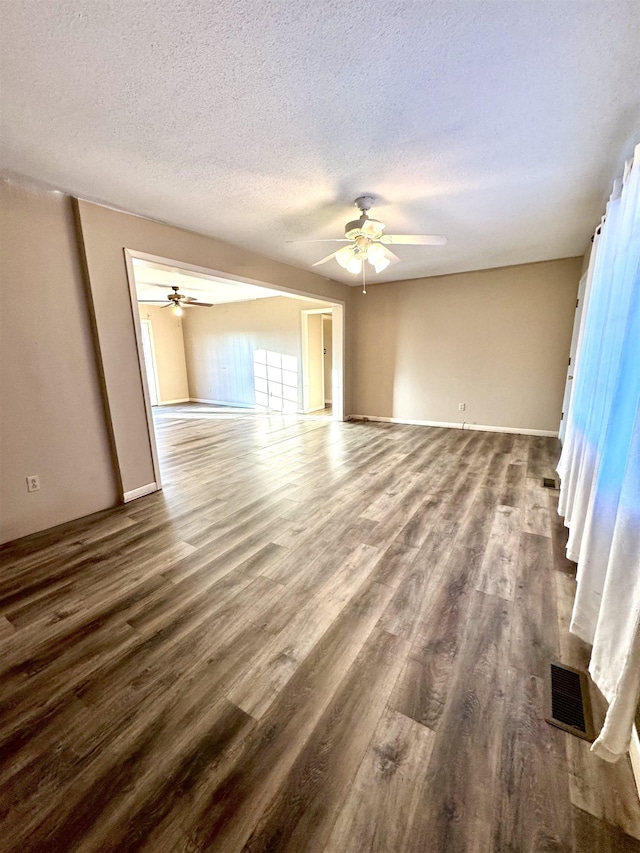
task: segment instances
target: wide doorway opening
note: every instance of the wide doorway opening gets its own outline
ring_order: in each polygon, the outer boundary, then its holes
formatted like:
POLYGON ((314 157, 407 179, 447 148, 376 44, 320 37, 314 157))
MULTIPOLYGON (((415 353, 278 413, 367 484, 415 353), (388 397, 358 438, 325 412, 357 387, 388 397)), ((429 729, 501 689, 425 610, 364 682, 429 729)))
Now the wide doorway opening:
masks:
POLYGON ((278 417, 344 419, 344 304, 221 274, 168 259, 125 250, 144 397, 157 486, 163 481, 156 433, 167 418, 278 417))

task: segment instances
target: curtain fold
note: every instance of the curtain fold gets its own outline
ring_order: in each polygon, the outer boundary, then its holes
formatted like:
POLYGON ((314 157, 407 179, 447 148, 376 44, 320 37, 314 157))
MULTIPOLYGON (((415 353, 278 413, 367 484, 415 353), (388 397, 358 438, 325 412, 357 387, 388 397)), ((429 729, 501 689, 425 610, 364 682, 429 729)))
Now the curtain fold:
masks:
POLYGON ((570 630, 594 646, 589 667, 592 677, 610 703, 604 727, 591 749, 606 760, 615 760, 627 751, 640 687, 640 144, 624 181, 618 182, 609 202, 599 237, 595 240, 589 267, 586 299, 564 445, 558 468, 561 481, 559 509, 569 529, 567 555, 578 564, 576 593, 570 630))

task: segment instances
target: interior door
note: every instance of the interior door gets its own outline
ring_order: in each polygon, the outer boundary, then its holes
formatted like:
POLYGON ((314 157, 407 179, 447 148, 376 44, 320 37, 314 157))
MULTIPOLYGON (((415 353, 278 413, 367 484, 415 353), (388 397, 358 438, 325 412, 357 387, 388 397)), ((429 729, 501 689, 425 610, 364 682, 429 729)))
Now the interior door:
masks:
POLYGON ((324 365, 324 398, 325 406, 332 404, 333 361, 332 354, 333 345, 332 340, 333 333, 332 330, 332 320, 331 315, 323 314, 323 331, 324 365))
POLYGON ((159 401, 158 396, 158 392, 155 361, 155 356, 152 341, 150 323, 148 320, 141 320, 142 344, 145 370, 146 374, 151 406, 157 406, 159 401))
POLYGON ((305 412, 311 412, 320 410, 324 408, 324 367, 323 344, 322 313, 303 312, 303 347, 305 412))

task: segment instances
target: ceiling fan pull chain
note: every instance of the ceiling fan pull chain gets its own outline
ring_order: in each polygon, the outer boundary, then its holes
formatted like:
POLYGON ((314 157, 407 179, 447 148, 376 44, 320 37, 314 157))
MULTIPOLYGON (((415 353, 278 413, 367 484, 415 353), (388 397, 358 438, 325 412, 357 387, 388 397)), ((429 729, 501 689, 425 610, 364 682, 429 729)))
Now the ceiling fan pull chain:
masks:
POLYGON ((363 294, 366 294, 366 266, 364 262, 362 264, 363 288, 363 294))

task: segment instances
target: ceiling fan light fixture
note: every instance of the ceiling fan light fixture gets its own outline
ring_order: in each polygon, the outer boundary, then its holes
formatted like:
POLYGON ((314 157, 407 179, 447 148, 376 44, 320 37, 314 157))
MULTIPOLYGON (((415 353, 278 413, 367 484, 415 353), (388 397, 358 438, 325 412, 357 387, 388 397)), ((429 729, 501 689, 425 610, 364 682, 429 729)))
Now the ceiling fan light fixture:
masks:
POLYGON ((359 218, 346 223, 345 230, 345 239, 339 238, 328 241, 324 238, 315 242, 349 242, 349 244, 314 263, 314 268, 335 258, 339 265, 353 275, 363 275, 363 292, 366 292, 366 260, 370 263, 377 273, 383 272, 390 264, 399 262, 401 258, 385 247, 390 244, 399 244, 419 246, 435 246, 444 245, 447 241, 445 237, 440 235, 392 235, 384 234, 385 224, 378 220, 369 217, 368 213, 374 202, 373 196, 361 196, 354 201, 361 214, 359 218))
POLYGON ((389 266, 390 262, 389 258, 384 257, 380 260, 375 262, 371 261, 375 269, 376 273, 379 273, 385 270, 389 266))
POLYGON ((353 246, 345 246, 337 251, 335 254, 336 261, 345 269, 349 269, 348 268, 349 263, 354 259, 353 246))
POLYGON ((183 316, 183 310, 179 303, 176 303, 172 309, 174 316, 179 317, 183 316))
POLYGON ((385 251, 382 245, 378 243, 373 243, 368 247, 367 254, 368 259, 374 266, 381 261, 385 259, 385 251))

